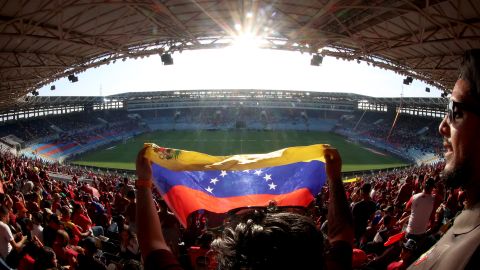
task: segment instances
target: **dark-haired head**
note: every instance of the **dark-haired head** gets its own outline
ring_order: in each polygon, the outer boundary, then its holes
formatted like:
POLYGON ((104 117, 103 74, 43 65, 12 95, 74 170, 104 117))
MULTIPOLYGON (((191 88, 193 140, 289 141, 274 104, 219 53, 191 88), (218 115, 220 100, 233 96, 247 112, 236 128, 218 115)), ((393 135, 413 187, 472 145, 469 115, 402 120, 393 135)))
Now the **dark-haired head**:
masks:
POLYGON ((365 195, 369 195, 372 187, 370 183, 364 183, 361 188, 362 193, 365 195))
POLYGON ((480 102, 480 49, 473 49, 465 52, 462 63, 459 69, 459 79, 462 79, 468 82, 470 89, 470 93, 476 100, 480 102))
POLYGON ((307 217, 298 214, 290 213, 267 213, 262 218, 248 219, 247 221, 238 223, 235 227, 225 229, 222 236, 212 243, 212 249, 216 252, 219 269, 229 270, 238 269, 260 270, 279 269, 322 269, 323 265, 323 236, 317 229, 312 220, 307 217))
POLYGON ((57 266, 57 262, 55 252, 49 247, 43 247, 38 254, 34 264, 34 270, 42 270, 47 269, 54 268, 57 266))

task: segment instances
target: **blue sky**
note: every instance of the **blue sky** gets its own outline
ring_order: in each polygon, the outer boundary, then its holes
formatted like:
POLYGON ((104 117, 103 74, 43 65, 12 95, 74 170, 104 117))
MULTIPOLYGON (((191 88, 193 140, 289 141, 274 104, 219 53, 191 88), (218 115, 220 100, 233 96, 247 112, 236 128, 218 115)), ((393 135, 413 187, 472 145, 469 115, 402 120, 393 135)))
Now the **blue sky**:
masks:
POLYGON ((321 66, 310 66, 311 55, 297 52, 249 48, 230 47, 225 49, 186 51, 173 54, 174 66, 163 66, 158 55, 136 59, 130 59, 88 70, 77 75, 80 81, 72 83, 65 78, 55 82, 56 90, 50 91, 50 84, 40 89, 40 95, 47 96, 87 96, 108 95, 127 92, 211 89, 255 89, 298 90, 328 92, 347 92, 379 97, 399 97, 403 90, 403 95, 407 97, 440 97, 441 91, 415 79, 409 87, 402 84, 404 77, 397 75, 393 72, 353 61, 348 62, 330 57, 325 57, 321 66), (425 92, 425 87, 431 87, 431 93, 425 92))

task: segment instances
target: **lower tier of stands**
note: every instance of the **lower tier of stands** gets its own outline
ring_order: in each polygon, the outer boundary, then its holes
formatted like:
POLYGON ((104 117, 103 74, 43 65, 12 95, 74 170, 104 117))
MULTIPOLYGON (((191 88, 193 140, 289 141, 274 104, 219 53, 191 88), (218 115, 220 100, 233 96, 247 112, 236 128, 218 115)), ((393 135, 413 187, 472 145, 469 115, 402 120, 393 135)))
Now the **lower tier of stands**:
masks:
POLYGON ((81 140, 71 139, 65 139, 57 141, 50 141, 34 144, 22 150, 20 153, 28 157, 37 158, 41 158, 48 161, 62 161, 71 156, 77 155, 110 143, 116 141, 124 140, 137 135, 143 132, 142 130, 134 129, 133 131, 130 129, 121 129, 113 131, 106 130, 100 133, 94 134, 81 138, 81 140))

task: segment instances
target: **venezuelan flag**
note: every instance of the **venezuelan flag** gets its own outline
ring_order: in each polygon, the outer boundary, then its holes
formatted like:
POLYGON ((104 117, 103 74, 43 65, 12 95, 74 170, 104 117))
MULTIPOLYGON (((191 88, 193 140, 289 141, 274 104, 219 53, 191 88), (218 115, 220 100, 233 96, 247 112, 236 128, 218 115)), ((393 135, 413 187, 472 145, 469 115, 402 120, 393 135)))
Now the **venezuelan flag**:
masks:
POLYGON ((211 156, 203 153, 159 147, 153 144, 145 144, 146 148, 145 157, 151 161, 154 181, 166 202, 182 224, 186 226, 187 216, 193 212, 201 209, 217 213, 224 213, 235 208, 253 206, 267 206, 270 200, 275 200, 278 206, 307 206, 320 191, 326 180, 324 151, 329 145, 320 144, 308 146, 292 147, 265 154, 252 154, 228 156, 211 156))

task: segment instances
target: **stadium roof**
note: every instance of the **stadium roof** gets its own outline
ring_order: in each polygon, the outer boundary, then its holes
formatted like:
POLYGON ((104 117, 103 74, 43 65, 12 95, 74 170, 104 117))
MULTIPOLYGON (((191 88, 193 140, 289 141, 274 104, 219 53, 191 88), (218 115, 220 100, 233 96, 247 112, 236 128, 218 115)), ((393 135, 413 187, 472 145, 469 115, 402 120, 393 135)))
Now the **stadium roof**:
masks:
POLYGON ((372 104, 378 104, 396 107, 417 107, 434 108, 440 110, 444 110, 448 101, 444 98, 382 98, 372 97, 350 93, 324 92, 295 91, 279 90, 259 90, 251 89, 229 90, 210 90, 185 90, 145 92, 134 92, 111 95, 106 97, 98 96, 44 96, 30 97, 17 104, 15 109, 20 111, 30 109, 56 107, 95 105, 111 102, 125 102, 143 100, 161 100, 165 102, 184 102, 195 101, 206 102, 214 100, 228 101, 231 100, 246 100, 261 101, 270 100, 287 101, 297 104, 301 104, 307 102, 331 103, 336 101, 353 102, 359 102, 363 101, 372 104))
POLYGON ((63 1, 43 0, 30 1, 3 0, 0 5, 0 109, 11 108, 17 99, 60 78, 121 59, 192 49, 215 48, 227 46, 243 31, 262 36, 266 41, 262 46, 268 48, 309 52, 351 60, 366 61, 374 65, 408 75, 443 89, 451 88, 457 76, 456 71, 462 52, 467 49, 480 47, 480 0, 377 0, 373 1, 355 0, 278 0, 274 1, 240 0, 78 0, 63 1))

